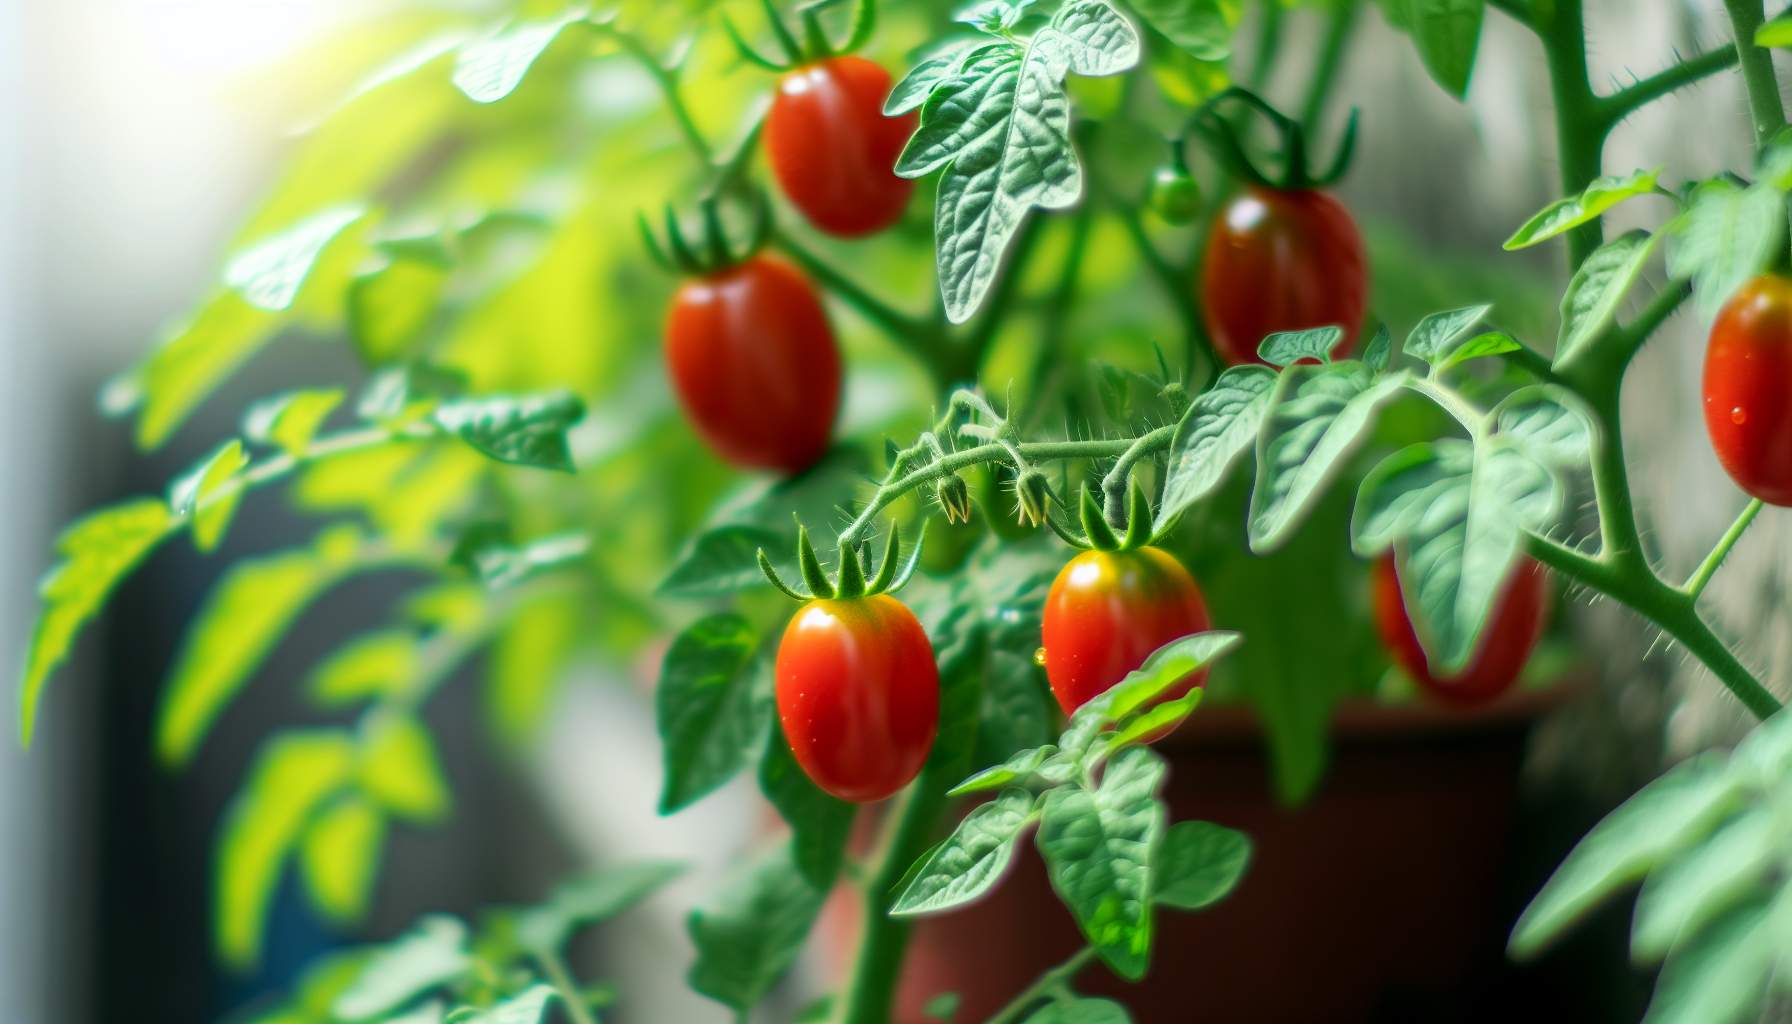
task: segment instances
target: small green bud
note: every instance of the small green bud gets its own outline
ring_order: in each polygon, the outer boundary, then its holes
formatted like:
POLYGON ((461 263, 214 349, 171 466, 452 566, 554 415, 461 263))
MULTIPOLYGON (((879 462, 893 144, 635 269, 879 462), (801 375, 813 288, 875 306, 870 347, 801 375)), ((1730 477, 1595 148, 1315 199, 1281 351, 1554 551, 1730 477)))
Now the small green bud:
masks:
POLYGON ((1200 213, 1201 197, 1199 185, 1186 168, 1166 164, 1155 171, 1148 191, 1148 202, 1153 211, 1166 222, 1175 225, 1184 225, 1193 222, 1200 213))
POLYGON ((955 473, 948 473, 937 480, 935 490, 935 497, 943 511, 948 524, 970 523, 972 506, 968 487, 964 479, 955 473))
POLYGON ((1023 526, 1036 527, 1044 525, 1052 494, 1048 480, 1044 473, 1037 469, 1029 468, 1019 476, 1016 482, 1017 519, 1023 526))

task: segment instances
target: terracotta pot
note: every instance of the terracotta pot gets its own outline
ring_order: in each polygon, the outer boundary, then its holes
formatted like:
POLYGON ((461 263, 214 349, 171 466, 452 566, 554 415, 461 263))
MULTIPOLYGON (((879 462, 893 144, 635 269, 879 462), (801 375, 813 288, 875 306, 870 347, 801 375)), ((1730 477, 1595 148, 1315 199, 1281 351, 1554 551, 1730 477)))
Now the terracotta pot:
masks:
MULTIPOLYGON (((1095 964, 1076 979, 1079 990, 1124 1001, 1140 1022, 1360 1020, 1418 1000, 1430 1007, 1466 1006, 1472 981, 1497 967, 1510 921, 1497 919, 1498 877, 1506 852, 1526 737, 1535 718, 1585 686, 1580 680, 1522 693, 1469 714, 1430 706, 1346 705, 1335 717, 1330 768, 1318 794, 1299 809, 1282 807, 1271 794, 1260 729, 1244 709, 1210 707, 1158 747, 1173 764, 1165 795, 1175 821, 1196 817, 1241 829, 1255 840, 1254 861, 1236 893, 1198 914, 1159 910, 1152 971, 1141 984, 1126 984, 1095 964)), ((1052 892, 1041 859, 1027 841, 1010 876, 984 902, 919 923, 904 967, 896 1021, 922 1024, 921 1006, 940 992, 960 993, 957 1021, 982 1022, 1049 967, 1081 948, 1083 940, 1052 892)))

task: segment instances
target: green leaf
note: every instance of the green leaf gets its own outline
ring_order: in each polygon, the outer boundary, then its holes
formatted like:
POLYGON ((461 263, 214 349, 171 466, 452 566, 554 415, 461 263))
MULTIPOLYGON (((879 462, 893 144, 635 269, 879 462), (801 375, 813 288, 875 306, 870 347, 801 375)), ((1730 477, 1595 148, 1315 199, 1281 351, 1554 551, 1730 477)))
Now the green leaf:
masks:
POLYGON ((957 1012, 961 1001, 959 995, 953 991, 933 996, 922 1008, 923 1015, 931 1019, 948 1023, 957 1012))
POLYGON ((1186 910, 1197 910, 1224 899, 1243 877, 1251 856, 1251 841, 1244 833, 1205 821, 1183 821, 1170 827, 1157 862, 1152 898, 1155 903, 1186 910))
POLYGON ((1325 364, 1331 362, 1331 352, 1343 335, 1342 329, 1334 325, 1296 331, 1272 333, 1263 339, 1258 347, 1258 355, 1263 361, 1278 367, 1286 367, 1307 359, 1325 364))
POLYGON ((19 714, 21 744, 29 747, 44 686, 51 672, 66 658, 81 627, 98 612, 114 586, 164 538, 175 522, 168 507, 159 499, 141 498, 96 511, 65 528, 55 543, 60 559, 37 584, 41 610, 30 639, 21 676, 19 714))
POLYGON ((566 434, 584 415, 584 404, 568 391, 547 394, 512 397, 489 397, 448 402, 434 410, 435 422, 481 452, 501 462, 572 472, 574 468, 566 434))
POLYGON ((1233 33, 1238 24, 1241 4, 1237 0, 1128 0, 1128 5, 1153 29, 1195 58, 1202 61, 1223 61, 1231 55, 1233 33))
POLYGON ((372 951, 353 985, 334 1001, 332 1012, 339 1019, 358 1021, 394 1011, 421 994, 457 980, 472 970, 473 962, 467 951, 467 928, 460 920, 446 915, 428 915, 406 934, 372 951))
POLYGON ((1122 1004, 1106 999, 1074 997, 1048 1003, 1037 1012, 1026 1018, 1026 1024, 1130 1024, 1133 1019, 1122 1004))
POLYGON ((459 370, 426 362, 415 362, 384 369, 373 375, 357 399, 356 414, 362 418, 380 423, 394 429, 408 426, 419 421, 437 408, 444 400, 461 396, 467 388, 467 376, 459 370))
POLYGON ((757 635, 746 619, 732 613, 718 613, 697 621, 676 637, 663 660, 656 696, 656 718, 664 749, 665 781, 658 810, 664 815, 683 808, 727 782, 751 760, 763 739, 771 715, 768 666, 754 655, 759 646, 757 635))
POLYGON ((292 622, 327 589, 356 570, 373 566, 358 557, 358 545, 345 540, 346 535, 326 531, 311 546, 239 562, 214 588, 186 634, 159 708, 156 732, 157 754, 164 763, 181 766, 188 762, 219 713, 253 675, 292 622))
POLYGON ((1639 228, 1603 244, 1586 258, 1572 277, 1561 303, 1561 323, 1554 363, 1559 368, 1598 339, 1615 320, 1620 303, 1640 275, 1654 247, 1655 236, 1639 228))
POLYGON ((1512 392, 1489 413, 1495 435, 1516 442, 1530 458, 1544 465, 1564 469, 1582 467, 1588 462, 1594 428, 1592 416, 1581 399, 1567 389, 1554 385, 1534 385, 1512 392))
POLYGON ((1379 0, 1391 23, 1411 37, 1422 61, 1432 78, 1447 91, 1458 98, 1465 97, 1474 65, 1486 0, 1379 0))
POLYGON ((1390 361, 1392 353, 1392 340, 1386 324, 1379 324, 1374 334, 1363 353, 1363 362, 1372 370, 1379 373, 1386 369, 1390 361))
POLYGON ((358 920, 365 912, 379 865, 385 822, 378 808, 360 796, 349 796, 335 801, 306 827, 299 848, 299 862, 314 904, 333 920, 346 923, 358 920))
POLYGON ((1476 306, 1429 314, 1419 321, 1408 335, 1401 352, 1435 365, 1453 353, 1484 319, 1491 310, 1491 305, 1484 304, 1476 306))
POLYGON ((1779 836, 1771 809, 1754 806, 1727 822, 1702 843, 1688 848, 1649 875, 1639 894, 1636 905, 1631 946, 1633 959, 1640 963, 1655 962, 1701 930, 1715 918, 1761 888, 1766 876, 1774 870, 1780 852, 1777 847, 1779 836))
POLYGON ((363 718, 359 740, 358 779, 363 790, 381 806, 399 819, 423 823, 438 821, 449 812, 451 796, 436 756, 434 741, 425 726, 414 717, 396 712, 376 711, 363 718))
POLYGON ((1775 940, 1774 912, 1784 914, 1783 897, 1773 904, 1755 902, 1733 909, 1708 927, 1666 962, 1644 1020, 1645 1024, 1736 1024, 1762 1020, 1761 1010, 1780 950, 1775 940))
POLYGON ((352 780, 353 746, 346 735, 336 730, 286 732, 265 743, 245 787, 233 800, 225 816, 219 844, 215 884, 216 936, 220 957, 237 968, 252 966, 260 957, 263 922, 287 857, 314 811, 352 780))
POLYGON ((1036 843, 1044 858, 1055 891, 1071 911, 1090 944, 1121 977, 1136 981, 1146 974, 1152 941, 1151 893, 1152 889, 1151 854, 1164 832, 1166 811, 1156 795, 1167 768, 1162 759, 1146 747, 1131 747, 1109 762, 1099 787, 1094 792, 1075 787, 1054 788, 1046 796, 1036 843))
POLYGON ((821 889, 829 889, 838 874, 857 808, 824 792, 811 781, 794 759, 780 723, 774 719, 759 770, 759 783, 762 791, 792 830, 792 856, 798 868, 812 884, 821 889))
POLYGON ((683 864, 663 861, 644 861, 609 868, 560 885, 544 903, 525 910, 518 921, 518 935, 526 947, 539 951, 558 951, 578 929, 613 917, 635 906, 684 872, 683 864))
POLYGON ((1057 754, 1057 746, 1049 745, 1019 751, 1000 764, 992 766, 974 774, 948 791, 947 795, 953 797, 1002 788, 1013 782, 1030 782, 1057 754))
POLYGON ((1257 480, 1251 496, 1248 531, 1252 551, 1267 553, 1286 541, 1362 441, 1377 410, 1397 392, 1404 379, 1399 375, 1377 376, 1362 363, 1349 361, 1323 365, 1296 365, 1283 370, 1271 395, 1256 441, 1257 480))
POLYGON ((1440 373, 1469 361, 1503 354, 1519 350, 1523 347, 1516 339, 1501 331, 1489 331, 1476 336, 1464 342, 1436 364, 1434 372, 1440 373))
POLYGON ((1138 667, 1100 695, 1084 703, 1072 716, 1059 744, 1062 750, 1074 759, 1081 758, 1095 738, 1108 726, 1125 722, 1129 716, 1151 705, 1194 673, 1210 665, 1242 643, 1242 636, 1235 632, 1217 630, 1189 635, 1170 642, 1157 649, 1138 667))
POLYGON ((755 526, 732 525, 706 530, 696 536, 660 584, 659 593, 667 597, 695 598, 730 594, 765 584, 765 577, 757 562, 757 552, 764 548, 769 553, 786 543, 782 532, 755 526))
POLYGON ((348 335, 363 361, 370 366, 382 367, 413 357, 434 319, 448 282, 449 270, 441 260, 390 254, 380 263, 356 274, 346 293, 348 335))
POLYGON ((313 671, 306 685, 311 697, 327 707, 340 707, 363 701, 398 695, 408 689, 419 672, 418 637, 412 630, 393 628, 365 634, 344 646, 313 671))
POLYGON ((245 417, 243 427, 245 437, 256 443, 276 445, 288 454, 298 458, 305 455, 320 427, 345 397, 341 389, 325 389, 289 391, 260 401, 251 406, 245 417))
POLYGON ((560 996, 552 985, 539 983, 521 992, 504 999, 488 1007, 464 1007, 451 1012, 446 1019, 446 1024, 541 1024, 547 1011, 548 1004, 560 996))
POLYGON ((493 103, 509 95, 520 85, 530 68, 562 31, 571 25, 583 25, 587 10, 581 6, 575 6, 555 16, 514 21, 482 38, 463 45, 456 58, 452 81, 467 97, 478 103, 493 103))
POLYGON ((191 521, 195 547, 202 552, 210 551, 220 542, 233 517, 241 496, 240 486, 232 486, 234 479, 249 461, 240 440, 233 439, 221 445, 197 465, 174 481, 169 490, 168 503, 176 514, 191 521))
POLYGON ((227 260, 222 273, 223 282, 241 295, 249 305, 270 312, 281 312, 291 307, 328 246, 350 227, 362 221, 370 212, 365 205, 347 204, 326 209, 239 250, 227 260))
POLYGON ((1565 859, 1516 923, 1509 944, 1510 954, 1521 959, 1533 956, 1578 918, 1615 891, 1634 882, 1669 858, 1703 837, 1733 809, 1739 792, 1736 780, 1725 770, 1721 756, 1703 755, 1681 763, 1643 788, 1594 827, 1565 859))
POLYGON ((1011 788, 967 814, 946 841, 932 850, 898 893, 888 912, 894 916, 933 913, 961 906, 982 896, 1000 881, 1011 862, 1016 838, 1034 821, 1035 796, 1023 789, 1011 788))
POLYGON ((1563 487, 1552 471, 1527 453, 1521 439, 1493 435, 1474 445, 1452 439, 1411 446, 1384 459, 1362 482, 1352 523, 1353 542, 1358 554, 1371 558, 1397 542, 1402 590, 1416 630, 1436 672, 1458 672, 1472 657, 1499 592, 1519 559, 1525 529, 1545 530, 1557 521, 1563 501, 1563 487))
POLYGON ((1781 48, 1792 46, 1792 15, 1783 14, 1757 27, 1753 42, 1757 47, 1771 48, 1781 48))
POLYGON ((778 845, 728 882, 710 905, 691 912, 686 926, 698 953, 687 980, 693 989, 740 1011, 756 1006, 794 961, 821 907, 826 892, 811 885, 792 860, 788 844, 778 845))
POLYGON ((984 47, 972 52, 951 78, 933 89, 922 109, 921 125, 897 161, 896 174, 913 179, 943 169, 936 202, 937 271, 948 319, 962 324, 976 311, 995 279, 1003 253, 1031 208, 1060 209, 1073 205, 1082 194, 1082 171, 1069 136, 1070 112, 1062 81, 1068 72, 1092 77, 1120 73, 1136 64, 1140 51, 1138 37, 1128 22, 1103 0, 1071 0, 1027 43, 984 47))
POLYGON ((1143 710, 1119 726, 1106 744, 1106 751, 1112 751, 1131 744, 1148 741, 1155 737, 1172 731, 1183 723, 1199 705, 1205 696, 1205 689, 1196 687, 1180 697, 1161 702, 1143 710))
POLYGON ((1638 170, 1626 175, 1611 175, 1598 177, 1579 194, 1554 201, 1528 220, 1502 245, 1509 251, 1527 247, 1557 236, 1593 220, 1626 199, 1655 192, 1662 168, 1658 167, 1650 170, 1638 170))
POLYGON ((986 50, 1004 48, 1006 43, 998 43, 975 47, 962 42, 946 44, 941 51, 930 56, 918 63, 892 88, 883 108, 886 116, 896 117, 921 107, 936 88, 951 79, 969 57, 986 50))
POLYGON ((464 537, 451 556, 451 561, 469 569, 488 587, 495 590, 507 588, 539 575, 587 560, 591 547, 591 537, 580 530, 541 538, 521 546, 498 542, 472 532, 464 537))
POLYGON ((1724 178, 1702 181, 1692 192, 1685 211, 1668 224, 1667 272, 1676 279, 1692 278, 1695 302, 1702 316, 1710 318, 1744 282, 1770 267, 1785 227, 1784 198, 1776 189, 1759 185, 1745 189, 1724 178))
POLYGON ((531 601, 527 613, 514 616, 495 642, 489 660, 486 684, 488 716, 500 738, 513 746, 525 743, 549 712, 567 663, 589 637, 589 613, 581 600, 564 597, 531 601))

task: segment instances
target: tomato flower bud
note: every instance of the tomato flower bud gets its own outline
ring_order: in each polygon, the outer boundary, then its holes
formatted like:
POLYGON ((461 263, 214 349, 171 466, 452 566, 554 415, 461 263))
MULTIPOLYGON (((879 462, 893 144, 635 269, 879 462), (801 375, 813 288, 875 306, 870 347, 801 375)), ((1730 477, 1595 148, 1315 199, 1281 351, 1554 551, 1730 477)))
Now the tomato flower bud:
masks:
POLYGON ((949 473, 939 478, 935 487, 935 496, 949 524, 970 523, 972 506, 967 484, 964 479, 955 473, 949 473))
POLYGON ((1036 469, 1030 468, 1020 474, 1016 482, 1017 519, 1023 526, 1036 527, 1044 524, 1052 494, 1048 481, 1044 473, 1036 469))

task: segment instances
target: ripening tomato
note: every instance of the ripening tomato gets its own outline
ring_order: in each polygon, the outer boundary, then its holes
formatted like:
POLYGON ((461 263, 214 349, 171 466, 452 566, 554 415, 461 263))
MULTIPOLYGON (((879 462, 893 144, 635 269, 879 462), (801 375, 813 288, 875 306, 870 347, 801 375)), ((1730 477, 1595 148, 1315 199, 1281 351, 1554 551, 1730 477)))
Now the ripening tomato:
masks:
POLYGON ((842 368, 834 335, 813 286, 794 266, 763 253, 722 271, 686 281, 674 297, 666 328, 666 359, 680 401, 701 435, 721 456, 737 465, 796 473, 813 464, 827 449, 840 397, 842 368))
POLYGON ((783 730, 797 762, 821 789, 843 800, 866 803, 891 796, 913 779, 926 761, 938 728, 939 680, 932 648, 921 624, 903 603, 885 593, 849 599, 816 599, 805 605, 785 629, 776 660, 776 701, 783 730))
POLYGON ((1748 282, 1727 301, 1712 325, 1704 369, 1703 390, 1705 421, 1716 456, 1743 491, 1773 505, 1792 505, 1792 278, 1766 273, 1748 282))
MULTIPOLYGON (((1053 692, 1066 715, 1110 688, 1166 643, 1209 628, 1208 614, 1194 579, 1175 557, 1158 548, 1145 547, 1128 550, 1088 550, 1074 557, 1059 573, 1049 591, 1043 613, 1044 662, 1053 692)), ((1178 698, 1206 681, 1205 669, 1168 691, 1159 702, 1178 698)))
POLYGON ((898 177, 892 169, 919 119, 914 111, 899 117, 885 117, 882 108, 892 88, 891 76, 881 66, 857 56, 837 56, 793 69, 782 77, 765 126, 765 139, 771 167, 785 195, 817 229, 838 237, 858 237, 879 231, 899 219, 913 190, 914 181, 898 177))
POLYGON ((1521 560, 1497 601, 1493 617, 1483 632, 1477 650, 1466 667, 1452 676, 1440 677, 1434 674, 1407 613, 1393 557, 1390 553, 1373 568, 1373 601, 1377 628, 1383 643, 1398 665, 1427 692, 1443 701, 1464 706, 1486 702, 1504 693, 1516 681, 1542 633, 1547 611, 1548 593, 1543 566, 1528 558, 1521 560))
POLYGON ((1342 327, 1343 335, 1333 350, 1334 358, 1348 352, 1356 341, 1364 315, 1367 284, 1367 260, 1361 236, 1347 209, 1326 193, 1311 189, 1282 190, 1253 186, 1230 199, 1213 220, 1202 263, 1201 300, 1207 328, 1219 355, 1231 365, 1258 361, 1258 346, 1268 334, 1332 325, 1342 327))

